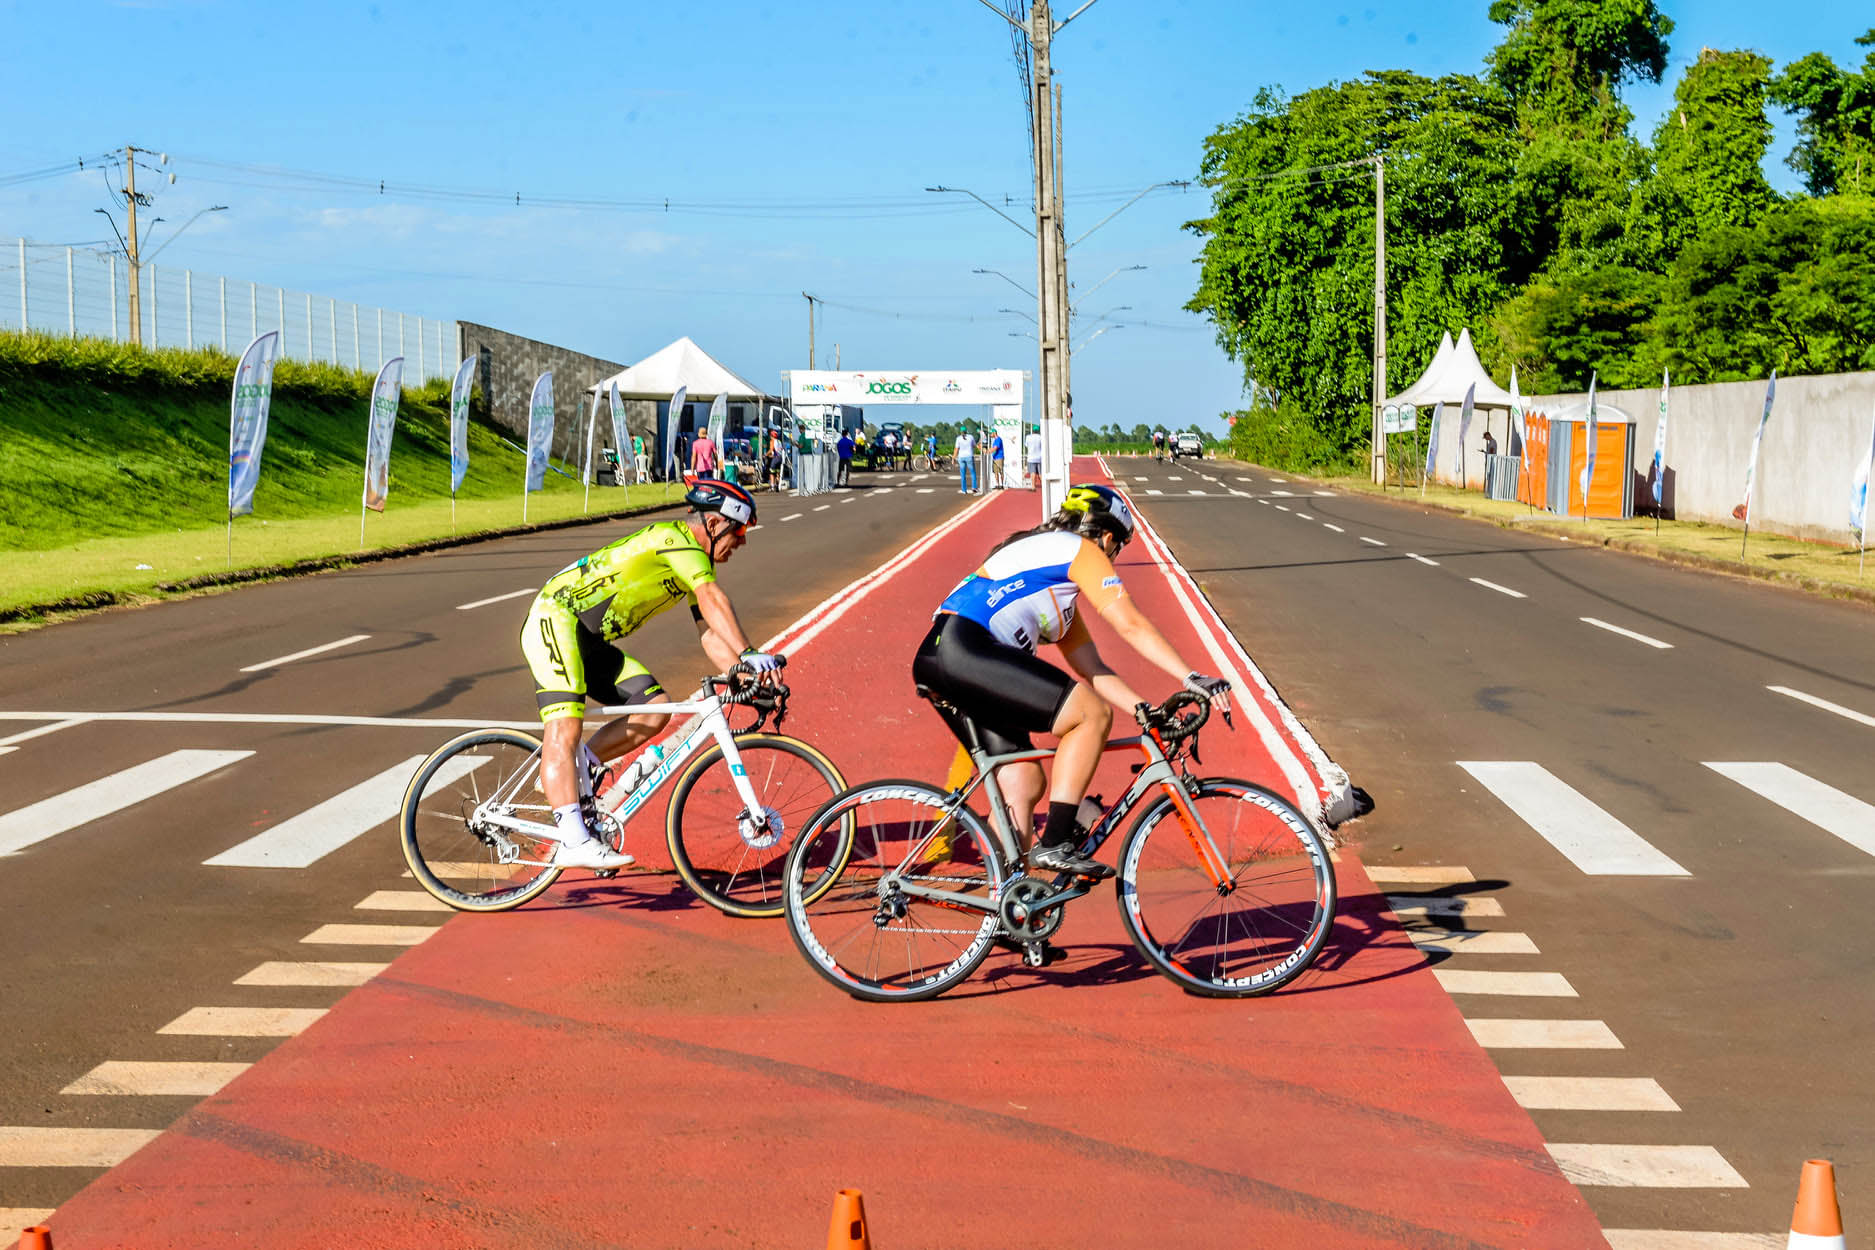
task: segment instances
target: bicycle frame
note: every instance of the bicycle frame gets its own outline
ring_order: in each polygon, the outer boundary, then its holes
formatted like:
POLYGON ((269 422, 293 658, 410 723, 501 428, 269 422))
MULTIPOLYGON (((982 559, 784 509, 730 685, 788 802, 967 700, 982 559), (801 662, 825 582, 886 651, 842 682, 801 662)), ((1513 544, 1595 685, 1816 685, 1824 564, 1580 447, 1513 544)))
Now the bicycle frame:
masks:
MULTIPOLYGON (((1229 894, 1233 887, 1231 870, 1192 804, 1179 773, 1173 768, 1158 734, 1150 730, 1141 735, 1108 741, 1102 753, 1138 747, 1147 758, 1120 799, 1108 808, 1079 845, 1082 855, 1092 855, 1111 837, 1131 810, 1156 787, 1171 796, 1176 815, 1220 894, 1229 894)), ((1015 833, 1014 817, 993 773, 1002 765, 1053 758, 1053 749, 1034 749, 998 755, 974 749, 969 752, 977 768, 976 777, 952 795, 949 811, 961 809, 980 786, 989 799, 992 828, 1006 863, 1020 875, 1021 847, 1015 833)), ((983 900, 901 878, 896 885, 904 894, 986 912, 999 911, 1000 897, 983 900)), ((1055 905, 1088 893, 1088 884, 1060 890, 1033 902, 1032 909, 1055 905)), ((904 874, 906 866, 919 860, 932 839, 944 830, 942 824, 915 844, 895 872, 904 874)))

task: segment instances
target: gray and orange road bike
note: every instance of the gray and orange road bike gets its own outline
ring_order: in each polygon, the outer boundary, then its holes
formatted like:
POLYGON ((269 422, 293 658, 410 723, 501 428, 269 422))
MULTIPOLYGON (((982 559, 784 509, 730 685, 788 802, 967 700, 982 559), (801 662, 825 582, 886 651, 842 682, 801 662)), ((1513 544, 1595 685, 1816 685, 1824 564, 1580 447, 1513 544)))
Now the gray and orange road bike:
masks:
MULTIPOLYGON (((600 711, 621 716, 644 711, 692 718, 666 737, 668 752, 633 785, 607 784, 607 777, 589 778, 581 791, 591 825, 613 848, 623 850, 626 823, 669 781, 676 782, 666 813, 666 840, 672 864, 687 886, 704 902, 730 915, 773 918, 782 912, 780 873, 793 833, 846 782, 835 765, 813 745, 779 732, 787 710, 789 688, 777 680, 759 681, 741 664, 725 676, 706 678, 700 690, 683 702, 611 706, 600 711), (726 709, 741 706, 756 712, 754 726, 732 731, 726 709), (763 732, 772 716, 776 732, 763 732)), ((493 726, 464 733, 441 746, 420 765, 404 796, 399 821, 404 854, 415 879, 435 897, 462 911, 498 911, 516 907, 546 890, 563 871, 552 862, 559 831, 538 783, 541 741, 536 734, 493 726)), ((831 864, 821 874, 831 884, 831 864)))
MULTIPOLYGON (((993 776, 999 765, 1052 757, 1050 749, 996 755, 985 752, 975 725, 963 718, 975 777, 950 792, 918 780, 883 780, 847 788, 822 808, 799 834, 784 870, 785 915, 797 947, 823 977, 855 997, 879 1002, 928 999, 966 980, 997 944, 1017 948, 1031 967, 1047 963, 1047 940, 1062 924, 1067 904, 1090 893, 1097 878, 1027 876, 1012 813, 993 776), (987 798, 990 824, 968 803, 979 788, 987 798)), ((1336 885, 1328 850, 1317 828, 1283 797, 1245 780, 1192 776, 1186 762, 1199 763, 1196 736, 1211 712, 1209 701, 1182 691, 1158 706, 1138 705, 1139 736, 1108 742, 1107 751, 1138 750, 1144 757, 1125 793, 1085 833, 1079 851, 1091 857, 1138 807, 1119 847, 1117 885, 1120 917, 1134 945, 1153 968, 1197 996, 1246 997, 1273 992, 1307 970, 1327 939, 1335 915, 1336 885)))

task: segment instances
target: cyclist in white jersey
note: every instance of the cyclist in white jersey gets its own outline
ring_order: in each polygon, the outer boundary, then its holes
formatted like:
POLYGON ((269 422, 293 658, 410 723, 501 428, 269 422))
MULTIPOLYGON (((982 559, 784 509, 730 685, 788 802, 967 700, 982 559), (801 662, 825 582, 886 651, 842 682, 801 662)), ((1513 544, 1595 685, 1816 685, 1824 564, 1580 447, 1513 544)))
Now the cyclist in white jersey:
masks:
POLYGON ((1036 869, 1104 877, 1110 869, 1077 853, 1076 814, 1106 744, 1114 706, 1130 710, 1147 701, 1103 662, 1078 609, 1083 598, 1141 656, 1191 690, 1227 708, 1230 684, 1194 671, 1126 594, 1111 561, 1133 535, 1134 521, 1125 499, 1109 486, 1083 485, 1071 488, 1057 513, 1037 529, 1010 537, 945 598, 913 662, 913 680, 943 701, 937 710, 960 740, 967 739, 962 719, 973 721, 988 751, 999 754, 1029 749, 1035 731, 1059 736, 1051 782, 1036 762, 1004 765, 997 782, 1016 813, 1033 812, 1046 786, 1049 800, 1046 820, 1027 862, 1036 869), (1034 654, 1042 642, 1056 645, 1072 676, 1034 654))

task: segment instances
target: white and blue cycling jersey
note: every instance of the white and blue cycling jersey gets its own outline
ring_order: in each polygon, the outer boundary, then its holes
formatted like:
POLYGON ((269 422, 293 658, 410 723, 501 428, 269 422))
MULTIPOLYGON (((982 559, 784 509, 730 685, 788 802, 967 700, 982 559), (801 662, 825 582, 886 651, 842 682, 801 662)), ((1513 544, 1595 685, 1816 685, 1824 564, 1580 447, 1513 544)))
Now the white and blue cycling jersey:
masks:
POLYGON ((950 612, 984 626, 999 643, 1033 653, 1041 643, 1058 643, 1072 626, 1082 595, 1098 612, 1125 593, 1111 562, 1098 545, 1070 531, 1049 531, 1022 537, 991 554, 979 569, 957 585, 940 605, 939 613, 950 612))

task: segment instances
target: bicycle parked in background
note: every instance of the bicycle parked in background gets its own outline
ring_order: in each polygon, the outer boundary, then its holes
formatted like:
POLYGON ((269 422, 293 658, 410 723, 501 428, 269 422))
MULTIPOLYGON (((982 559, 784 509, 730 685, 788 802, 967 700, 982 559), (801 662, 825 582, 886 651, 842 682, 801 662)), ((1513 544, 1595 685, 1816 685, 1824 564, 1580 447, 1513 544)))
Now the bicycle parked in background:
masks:
MULTIPOLYGON (((813 745, 780 733, 762 732, 772 716, 777 732, 786 716, 789 688, 781 683, 759 684, 743 665, 705 681, 685 702, 611 706, 600 711, 621 716, 643 711, 693 716, 671 736, 667 755, 649 747, 625 784, 589 777, 590 824, 608 844, 622 851, 625 825, 668 780, 676 779, 666 818, 666 840, 672 863, 685 884, 706 903, 733 916, 770 917, 781 914, 780 872, 794 831, 846 784, 837 767, 813 745), (758 715, 750 729, 731 731, 725 708, 747 705, 758 715)), ((407 788, 399 815, 403 852, 416 880, 434 896, 462 911, 501 911, 523 904, 548 888, 563 871, 552 863, 558 831, 539 783, 540 737, 513 729, 491 728, 464 732, 425 759, 407 788)))
MULTIPOLYGON (((801 831, 785 867, 785 914, 796 945, 820 975, 855 997, 880 1002, 932 998, 968 978, 998 942, 1019 948, 1030 967, 1046 964, 1048 938, 1060 928, 1067 904, 1089 893, 1098 880, 1062 874, 1049 879, 1025 875, 1015 819, 992 774, 999 765, 1051 757, 1049 749, 988 755, 973 723, 965 722, 976 778, 951 793, 917 780, 881 780, 842 790, 801 831), (980 787, 989 800, 990 826, 967 802, 980 787)), ((1091 857, 1143 802, 1120 846, 1117 889, 1121 919, 1134 945, 1155 969, 1195 995, 1241 997, 1270 993, 1302 974, 1322 948, 1335 916, 1336 887, 1327 847, 1310 821, 1278 794, 1244 780, 1191 776, 1185 760, 1198 762, 1197 735, 1210 713, 1209 701, 1182 691, 1155 708, 1142 703, 1135 711, 1141 736, 1109 742, 1106 750, 1137 749, 1144 758, 1126 792, 1085 833, 1079 853, 1091 857)))

